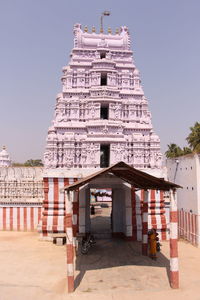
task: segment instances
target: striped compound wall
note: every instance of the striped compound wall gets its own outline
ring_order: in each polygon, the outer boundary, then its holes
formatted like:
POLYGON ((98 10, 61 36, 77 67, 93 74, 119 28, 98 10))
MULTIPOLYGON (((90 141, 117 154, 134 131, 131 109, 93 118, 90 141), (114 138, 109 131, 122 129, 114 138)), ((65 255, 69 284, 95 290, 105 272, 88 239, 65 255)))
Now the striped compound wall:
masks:
POLYGON ((189 212, 185 212, 184 210, 179 210, 178 213, 178 237, 181 238, 185 239, 195 246, 198 246, 198 239, 199 241, 198 234, 198 216, 189 212))
POLYGON ((21 205, 10 206, 6 205, 0 206, 0 230, 15 231, 33 231, 37 230, 39 221, 40 221, 42 212, 42 205, 38 206, 38 203, 36 207, 36 205, 32 206, 31 205, 27 206, 21 205))
MULTIPOLYGON (((74 178, 46 178, 43 179, 44 187, 44 198, 43 205, 37 203, 31 206, 31 204, 16 204, 15 206, 8 204, 0 206, 0 230, 17 230, 24 231, 39 230, 41 237, 52 241, 52 234, 56 234, 61 235, 65 234, 66 227, 65 212, 65 201, 63 187, 74 182, 78 179, 74 178)), ((159 234, 160 239, 163 240, 168 239, 168 234, 165 215, 163 192, 151 190, 148 197, 148 229, 156 228, 159 234)), ((142 241, 142 216, 144 195, 144 191, 135 191, 132 187, 131 194, 131 204, 126 207, 128 218, 127 229, 129 239, 142 241)), ((74 232, 78 232, 79 222, 79 212, 81 208, 79 206, 79 196, 76 192, 76 200, 73 204, 73 214, 72 219, 74 232)))

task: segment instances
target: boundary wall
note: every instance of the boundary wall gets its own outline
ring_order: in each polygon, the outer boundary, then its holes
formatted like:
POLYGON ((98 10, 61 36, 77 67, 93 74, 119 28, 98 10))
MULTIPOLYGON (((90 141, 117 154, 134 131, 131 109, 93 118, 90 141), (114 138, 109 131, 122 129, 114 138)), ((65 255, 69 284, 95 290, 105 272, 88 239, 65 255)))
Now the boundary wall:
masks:
POLYGON ((14 206, 10 206, 6 204, 4 205, 0 204, 0 230, 15 231, 35 231, 38 229, 38 225, 41 219, 42 213, 42 205, 37 204, 33 206, 33 204, 29 205, 23 205, 17 204, 14 206))
POLYGON ((178 211, 178 237, 186 240, 192 244, 199 247, 200 245, 200 154, 196 153, 192 153, 187 155, 169 159, 167 159, 166 163, 168 176, 168 180, 182 186, 182 188, 177 190, 177 195, 178 203, 177 201, 178 211))
POLYGON ((183 210, 178 210, 178 237, 181 238, 182 238, 190 242, 192 245, 197 246, 199 245, 199 238, 198 231, 199 233, 198 226, 198 215, 194 214, 190 213, 192 212, 187 212, 183 210))

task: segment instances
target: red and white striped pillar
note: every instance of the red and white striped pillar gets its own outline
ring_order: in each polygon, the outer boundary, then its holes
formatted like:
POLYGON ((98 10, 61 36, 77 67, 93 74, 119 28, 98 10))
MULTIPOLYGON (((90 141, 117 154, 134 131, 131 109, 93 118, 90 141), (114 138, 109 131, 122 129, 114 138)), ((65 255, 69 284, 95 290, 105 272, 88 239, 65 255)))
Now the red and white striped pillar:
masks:
POLYGON ((148 190, 144 190, 144 197, 142 211, 142 255, 148 256, 148 208, 149 192, 148 190))
POLYGON ((137 240, 137 227, 136 212, 136 198, 135 189, 132 185, 131 190, 131 198, 132 214, 132 240, 137 240))
POLYGON ((79 201, 79 192, 80 191, 76 190, 74 192, 74 197, 72 205, 73 213, 72 219, 73 225, 73 236, 76 237, 78 230, 78 217, 79 201))
POLYGON ((178 222, 177 203, 177 199, 176 190, 171 190, 170 193, 170 201, 171 199, 170 206, 170 283, 171 287, 175 289, 179 288, 179 277, 178 258, 178 222))
POLYGON ((74 193, 70 191, 70 192, 67 191, 65 195, 66 215, 66 246, 67 266, 67 276, 68 292, 70 293, 74 291, 74 249, 73 232, 72 213, 72 206, 74 193))

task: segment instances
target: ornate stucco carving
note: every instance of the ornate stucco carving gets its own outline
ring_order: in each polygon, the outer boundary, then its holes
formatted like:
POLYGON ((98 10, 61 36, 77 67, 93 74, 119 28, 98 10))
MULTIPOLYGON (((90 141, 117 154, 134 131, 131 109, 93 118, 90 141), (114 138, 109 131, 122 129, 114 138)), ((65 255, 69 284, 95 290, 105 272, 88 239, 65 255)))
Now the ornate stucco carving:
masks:
POLYGON ((3 203, 42 203, 44 197, 43 182, 43 177, 42 179, 43 172, 43 168, 37 167, 10 167, 6 168, 0 168, 0 205, 3 203))
POLYGON ((58 94, 56 102, 55 113, 52 124, 48 132, 46 150, 44 156, 45 168, 49 169, 56 168, 92 168, 100 166, 100 144, 110 144, 110 164, 122 160, 129 164, 138 168, 160 168, 162 161, 160 150, 160 142, 159 138, 153 131, 151 120, 151 114, 148 108, 148 103, 145 97, 141 84, 140 75, 133 61, 133 53, 130 49, 130 35, 127 27, 122 26, 117 34, 111 34, 97 33, 93 31, 91 33, 83 31, 80 24, 74 24, 74 47, 70 56, 70 60, 69 65, 63 67, 62 86, 62 92, 58 94), (103 118, 101 112, 102 107, 108 110, 107 117, 103 118), (102 79, 104 75, 104 84, 102 79))

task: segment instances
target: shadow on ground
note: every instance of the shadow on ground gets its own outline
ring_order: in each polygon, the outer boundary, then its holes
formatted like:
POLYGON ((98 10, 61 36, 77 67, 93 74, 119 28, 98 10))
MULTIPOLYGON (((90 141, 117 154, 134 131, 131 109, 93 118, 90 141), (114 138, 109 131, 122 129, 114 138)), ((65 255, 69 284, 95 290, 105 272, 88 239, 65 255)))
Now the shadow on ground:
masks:
MULTIPOLYGON (((150 267, 165 268, 167 273, 168 279, 169 281, 169 261, 162 253, 158 253, 158 260, 154 261, 148 257, 141 254, 141 242, 133 241, 126 241, 122 239, 118 238, 110 238, 112 239, 97 240, 95 245, 90 248, 89 252, 85 255, 81 254, 80 249, 78 251, 76 261, 76 271, 80 271, 79 272, 75 279, 75 289, 77 289, 84 277, 86 271, 93 270, 99 270, 118 267, 123 266, 141 266, 150 267)), ((137 269, 134 273, 137 279, 137 269)))

